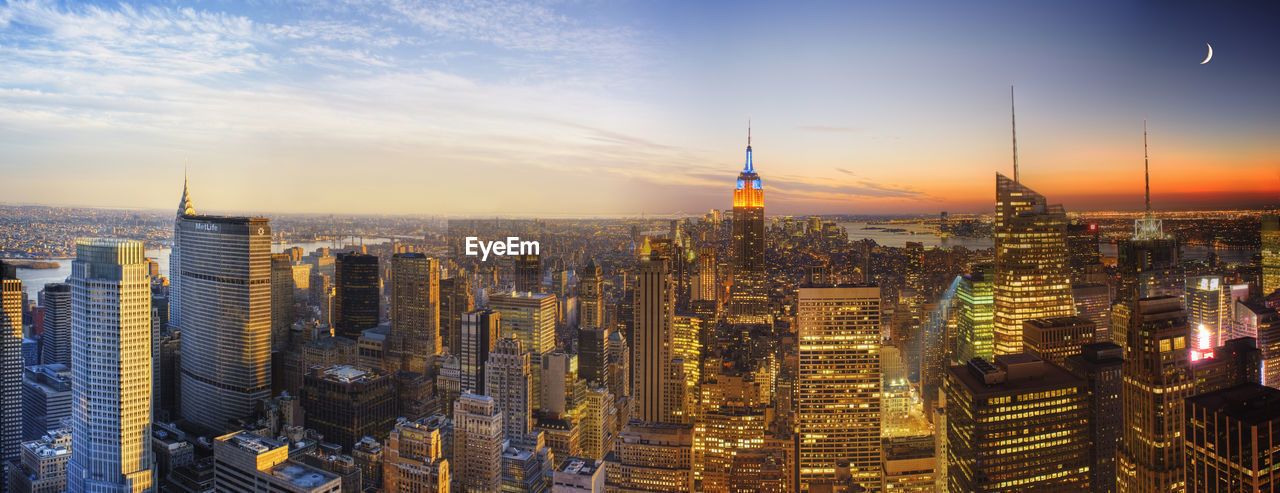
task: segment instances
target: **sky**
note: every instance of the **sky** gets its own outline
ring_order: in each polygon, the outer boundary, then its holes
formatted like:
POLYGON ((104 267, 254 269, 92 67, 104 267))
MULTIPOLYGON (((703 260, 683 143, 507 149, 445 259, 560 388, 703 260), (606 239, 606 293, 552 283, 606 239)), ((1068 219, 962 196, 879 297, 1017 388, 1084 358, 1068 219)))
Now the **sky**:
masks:
POLYGON ((1266 2, 668 2, 644 0, 444 1, 51 2, 0 1, 0 203, 168 209, 176 206, 186 172, 197 210, 256 213, 368 213, 470 216, 564 216, 695 214, 729 206, 736 174, 743 166, 749 119, 755 166, 765 184, 767 214, 853 214, 989 212, 993 208, 994 172, 1011 173, 1010 85, 1015 85, 1020 181, 1072 210, 1139 209, 1143 206, 1143 120, 1148 123, 1153 207, 1163 209, 1275 206, 1280 200, 1280 9, 1266 2))

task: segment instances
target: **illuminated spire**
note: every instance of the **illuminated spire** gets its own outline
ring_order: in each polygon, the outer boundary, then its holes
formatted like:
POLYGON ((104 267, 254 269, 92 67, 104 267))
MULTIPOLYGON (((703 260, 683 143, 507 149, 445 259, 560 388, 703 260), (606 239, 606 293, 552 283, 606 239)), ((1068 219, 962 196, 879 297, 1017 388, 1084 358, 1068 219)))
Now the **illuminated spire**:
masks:
POLYGON ((184 183, 182 195, 178 209, 178 215, 195 215, 196 213, 191 199, 189 194, 187 173, 184 167, 184 183))
POLYGON ((751 136, 750 118, 748 124, 748 144, 746 150, 746 161, 743 173, 755 173, 752 159, 751 136))
POLYGON ((642 261, 646 261, 649 260, 652 252, 652 248, 650 242, 649 237, 645 236, 642 244, 639 251, 639 255, 642 261))
POLYGON ((1150 214, 1151 210, 1150 185, 1149 174, 1149 159, 1147 137, 1147 123, 1145 118, 1144 121, 1144 167, 1145 189, 1145 209, 1147 214, 1150 214))
POLYGON ((1015 183, 1019 181, 1018 158, 1017 153, 1016 128, 1016 114, 1014 102, 1014 87, 1012 84, 1010 88, 1011 106, 1011 117, 1012 139, 1013 174, 1013 180, 1015 183))

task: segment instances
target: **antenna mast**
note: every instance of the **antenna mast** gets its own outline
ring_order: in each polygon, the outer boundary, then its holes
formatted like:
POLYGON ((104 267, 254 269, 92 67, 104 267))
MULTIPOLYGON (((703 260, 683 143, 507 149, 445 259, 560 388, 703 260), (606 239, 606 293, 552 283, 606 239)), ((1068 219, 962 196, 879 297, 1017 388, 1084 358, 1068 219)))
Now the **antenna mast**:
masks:
POLYGON ((1149 158, 1147 138, 1147 126, 1146 119, 1144 119, 1144 167, 1145 189, 1145 203, 1146 211, 1148 215, 1151 211, 1150 184, 1149 173, 1149 158))
POLYGON ((1012 152, 1014 172, 1013 178, 1015 183, 1019 181, 1019 175, 1017 149, 1016 130, 1016 113, 1014 103, 1014 87, 1012 84, 1010 88, 1011 110, 1012 147, 1012 152))

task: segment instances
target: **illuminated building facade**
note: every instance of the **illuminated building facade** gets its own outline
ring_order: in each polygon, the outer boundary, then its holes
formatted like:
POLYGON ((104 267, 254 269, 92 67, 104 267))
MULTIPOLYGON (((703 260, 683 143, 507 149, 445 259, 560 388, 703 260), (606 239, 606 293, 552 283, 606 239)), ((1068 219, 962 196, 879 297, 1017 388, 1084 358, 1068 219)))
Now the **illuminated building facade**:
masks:
POLYGON ((46 365, 57 363, 65 365, 69 368, 71 364, 71 289, 69 284, 63 283, 47 283, 41 293, 40 305, 44 308, 43 331, 41 335, 41 363, 46 365))
MULTIPOLYGON (((541 389, 541 370, 542 356, 554 350, 556 346, 556 333, 557 305, 555 295, 550 294, 515 291, 490 297, 488 308, 500 314, 501 318, 500 337, 514 337, 520 340, 525 351, 529 351, 533 381, 531 389, 541 389)), ((533 392, 534 409, 540 407, 540 392, 533 392)))
POLYGON ((542 293, 542 262, 539 254, 522 254, 514 256, 515 280, 515 291, 520 292, 542 293))
POLYGON ((1280 215, 1274 214, 1264 214, 1261 219, 1260 235, 1261 251, 1261 285, 1264 297, 1280 290, 1280 215))
POLYGON ((647 423, 633 420, 624 427, 618 438, 614 452, 605 458, 606 491, 649 492, 693 491, 692 456, 692 430, 690 426, 665 423, 647 423))
POLYGON ((993 229, 995 252, 993 291, 994 305, 993 318, 995 355, 1022 353, 1022 323, 1031 319, 1070 316, 1075 314, 1068 268, 1068 251, 1065 238, 1067 219, 1061 205, 1049 205, 1044 196, 1001 174, 997 174, 995 223, 993 229))
POLYGON ((946 389, 946 444, 948 480, 947 491, 951 493, 1043 491, 1085 491, 1089 485, 1089 401, 1084 382, 1058 366, 1023 353, 995 356, 995 364, 979 359, 949 368, 946 389))
POLYGON ((68 491, 150 492, 154 488, 153 455, 151 450, 152 350, 149 270, 143 242, 128 240, 89 239, 78 241, 69 282, 72 288, 72 436, 72 456, 68 465, 68 491))
POLYGON ((836 466, 847 464, 851 480, 872 491, 881 489, 881 432, 880 289, 876 287, 839 287, 800 287, 798 295, 797 330, 799 342, 796 422, 799 435, 798 465, 800 491, 809 491, 816 485, 836 480, 836 466))
POLYGON ((503 416, 504 437, 514 445, 525 447, 529 447, 533 428, 533 396, 536 392, 533 386, 531 371, 530 354, 526 352, 520 340, 513 338, 505 338, 496 342, 485 365, 485 387, 487 394, 493 398, 503 416))
POLYGON ((1256 346, 1256 340, 1250 337, 1229 340, 1209 352, 1203 352, 1200 359, 1191 363, 1196 394, 1202 394, 1228 388, 1247 383, 1260 384, 1262 364, 1261 353, 1256 346))
POLYGON ((410 371, 425 372, 428 360, 442 352, 442 340, 440 336, 440 297, 439 268, 437 260, 418 253, 396 253, 390 260, 391 295, 390 316, 391 339, 402 345, 403 358, 408 364, 404 365, 410 371))
POLYGON ((1095 340, 1100 341, 1111 341, 1110 327, 1112 320, 1111 310, 1112 299, 1111 288, 1106 284, 1100 283, 1098 284, 1073 284, 1072 289, 1072 294, 1075 305, 1076 316, 1086 319, 1094 323, 1095 327, 1095 340))
POLYGON ((1205 352, 1209 351, 1225 342, 1230 320, 1229 313, 1232 301, 1228 287, 1219 276, 1193 276, 1186 279, 1184 296, 1192 347, 1190 357, 1193 362, 1200 359, 1205 352))
POLYGON ((732 243, 733 265, 732 274, 733 280, 730 298, 730 315, 737 323, 749 323, 764 322, 768 321, 765 271, 764 196, 761 179, 754 169, 749 131, 745 167, 738 177, 733 195, 732 243))
POLYGON ((703 324, 699 317, 687 315, 677 315, 673 317, 671 343, 671 360, 667 371, 668 377, 662 397, 663 401, 663 414, 672 417, 673 422, 692 423, 698 403, 702 366, 702 346, 700 337, 703 324))
POLYGON ((1023 323, 1023 339, 1025 351, 1043 360, 1060 365, 1069 356, 1078 354, 1083 346, 1093 343, 1095 339, 1095 326, 1091 321, 1075 316, 1029 320, 1023 323))
POLYGON ((1184 426, 1185 445, 1184 465, 1186 472, 1186 492, 1191 493, 1264 492, 1275 491, 1276 484, 1280 482, 1280 473, 1274 465, 1280 458, 1280 453, 1273 441, 1275 430, 1280 429, 1280 390, 1249 383, 1230 388, 1186 398, 1187 419, 1184 426))
POLYGON ((466 493, 486 493, 499 491, 502 485, 503 413, 492 397, 463 393, 455 400, 453 406, 453 453, 450 467, 456 490, 466 493))
POLYGON ((380 283, 379 260, 377 256, 351 252, 338 254, 334 266, 334 296, 332 310, 332 323, 334 335, 354 340, 358 339, 363 331, 377 326, 379 321, 381 293, 380 283))
POLYGON ((268 219, 258 218, 184 215, 178 222, 180 242, 174 249, 179 259, 177 280, 182 295, 177 300, 181 307, 181 415, 188 421, 214 431, 223 431, 227 421, 252 414, 256 402, 271 397, 271 229, 268 219))
MULTIPOLYGON (((23 367, 21 348, 23 336, 22 311, 22 285, 16 276, 16 266, 0 261, 0 463, 7 464, 11 461, 18 459, 23 425, 21 398, 23 367)), ((8 468, 0 468, 0 472, 5 472, 8 468)), ((0 479, 6 479, 1 473, 0 479)))
POLYGON ((957 312, 958 326, 957 343, 958 361, 964 361, 975 358, 991 359, 993 355, 994 327, 994 301, 992 289, 993 275, 991 264, 980 264, 973 267, 972 273, 961 277, 957 290, 957 312))
POLYGON ((1123 434, 1118 458, 1117 493, 1151 493, 1181 490, 1184 486, 1182 475, 1183 421, 1183 400, 1194 392, 1190 363, 1186 316, 1177 297, 1164 296, 1137 300, 1133 305, 1126 332, 1128 340, 1124 365, 1124 387, 1122 395, 1124 414, 1123 434))
POLYGON ((740 454, 764 448, 766 436, 773 414, 769 404, 768 388, 755 380, 749 372, 734 372, 726 368, 725 372, 708 376, 702 385, 703 399, 695 430, 693 453, 694 471, 703 492, 732 492, 733 478, 744 473, 734 469, 735 458, 740 454))
POLYGON ((580 328, 605 328, 605 301, 603 297, 601 270, 600 265, 593 259, 589 260, 579 277, 578 288, 578 297, 580 301, 580 328))
POLYGON ((632 383, 634 394, 636 417, 650 423, 680 423, 680 417, 671 413, 676 408, 666 404, 664 393, 672 388, 671 362, 673 358, 672 343, 674 316, 674 284, 667 259, 653 254, 647 237, 640 250, 639 267, 635 283, 634 304, 632 383))
POLYGON ((884 439, 884 493, 934 493, 936 484, 937 462, 933 436, 925 436, 888 438, 884 439))
POLYGON ((1123 350, 1119 345, 1109 342, 1100 342, 1084 346, 1080 353, 1066 358, 1063 365, 1071 373, 1084 381, 1089 401, 1089 458, 1091 491, 1098 493, 1110 493, 1116 490, 1116 475, 1117 453, 1123 425, 1123 417, 1121 396, 1123 385, 1123 350))
POLYGON ((445 422, 441 414, 421 420, 403 420, 398 422, 389 434, 384 454, 382 471, 376 471, 383 476, 382 491, 389 493, 445 493, 450 491, 449 461, 445 459, 441 429, 445 422))

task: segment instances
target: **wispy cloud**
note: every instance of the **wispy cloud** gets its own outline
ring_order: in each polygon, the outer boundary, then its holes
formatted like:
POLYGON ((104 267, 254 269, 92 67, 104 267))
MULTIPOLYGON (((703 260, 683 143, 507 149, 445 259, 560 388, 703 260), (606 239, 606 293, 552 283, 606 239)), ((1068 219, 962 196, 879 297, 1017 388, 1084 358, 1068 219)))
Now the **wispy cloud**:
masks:
POLYGON ((810 125, 808 126, 801 126, 796 128, 800 130, 811 132, 834 133, 853 133, 862 131, 862 129, 853 127, 831 126, 810 125))

